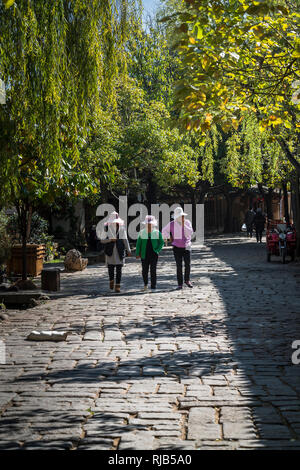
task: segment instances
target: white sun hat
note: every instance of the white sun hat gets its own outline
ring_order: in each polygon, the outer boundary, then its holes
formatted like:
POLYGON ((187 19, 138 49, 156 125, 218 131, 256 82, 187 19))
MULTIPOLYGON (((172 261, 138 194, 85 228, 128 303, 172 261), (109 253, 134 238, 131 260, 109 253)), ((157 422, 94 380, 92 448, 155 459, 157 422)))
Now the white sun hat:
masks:
POLYGON ((110 224, 116 223, 120 225, 124 225, 124 223, 123 219, 119 218, 119 214, 115 211, 111 213, 108 220, 104 223, 104 226, 106 226, 110 224))
POLYGON ((188 214, 183 211, 182 207, 178 206, 180 207, 175 208, 174 213, 172 217, 174 218, 172 219, 176 219, 182 216, 187 216, 188 214))
POLYGON ((147 224, 151 224, 157 226, 158 224, 158 223, 155 217, 151 215, 147 215, 145 218, 145 220, 141 223, 145 225, 147 224))

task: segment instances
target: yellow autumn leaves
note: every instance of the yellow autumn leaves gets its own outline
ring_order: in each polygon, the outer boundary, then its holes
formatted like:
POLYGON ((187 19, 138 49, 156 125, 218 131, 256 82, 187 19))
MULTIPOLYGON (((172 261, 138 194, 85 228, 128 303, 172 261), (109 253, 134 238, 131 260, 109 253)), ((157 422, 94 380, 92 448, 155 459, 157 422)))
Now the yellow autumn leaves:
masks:
POLYGON ((15 2, 15 0, 3 0, 3 5, 4 3, 5 9, 6 9, 10 8, 15 2))

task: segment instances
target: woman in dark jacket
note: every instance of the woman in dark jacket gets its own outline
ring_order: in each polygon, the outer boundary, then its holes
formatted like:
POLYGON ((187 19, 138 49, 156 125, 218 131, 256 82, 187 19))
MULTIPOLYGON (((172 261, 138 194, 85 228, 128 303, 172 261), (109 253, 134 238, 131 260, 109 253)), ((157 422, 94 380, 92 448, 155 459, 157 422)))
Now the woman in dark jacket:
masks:
POLYGON ((108 221, 104 225, 108 227, 108 232, 101 234, 101 243, 105 246, 104 250, 106 259, 106 264, 108 268, 109 280, 109 286, 111 290, 115 289, 115 292, 120 292, 120 288, 122 273, 122 268, 124 264, 125 254, 127 250, 127 256, 131 256, 131 252, 123 220, 119 218, 118 212, 113 212, 110 216, 108 221), (115 270, 116 272, 116 280, 115 277, 115 270))

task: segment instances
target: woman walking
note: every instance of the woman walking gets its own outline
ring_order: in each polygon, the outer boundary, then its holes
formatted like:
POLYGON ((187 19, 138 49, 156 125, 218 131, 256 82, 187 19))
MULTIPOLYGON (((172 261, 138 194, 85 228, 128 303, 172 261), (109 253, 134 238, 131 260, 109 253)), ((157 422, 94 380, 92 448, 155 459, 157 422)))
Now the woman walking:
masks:
POLYGON ((115 289, 115 292, 119 293, 122 275, 122 270, 126 253, 125 250, 127 251, 127 255, 131 256, 130 246, 128 241, 126 231, 124 227, 124 222, 119 216, 117 212, 114 212, 110 214, 108 221, 104 225, 108 227, 108 230, 101 235, 101 243, 105 245, 105 249, 104 249, 106 260, 106 264, 108 268, 109 280, 109 286, 111 290, 115 289))
POLYGON ((245 215, 245 222, 247 230, 247 237, 248 237, 252 238, 253 230, 253 222, 255 215, 255 213, 251 206, 250 208, 245 215))
POLYGON ((186 214, 181 207, 177 207, 174 211, 173 221, 163 228, 162 233, 164 239, 171 239, 172 246, 177 268, 177 279, 178 285, 177 289, 181 290, 183 286, 183 272, 182 268, 183 260, 185 265, 184 282, 190 288, 194 287, 190 281, 191 248, 191 238, 193 234, 193 229, 190 221, 185 218, 186 214))
POLYGON ((156 272, 158 257, 158 255, 162 248, 164 244, 163 238, 161 233, 156 228, 158 224, 154 216, 148 215, 142 223, 146 226, 140 233, 137 240, 136 249, 136 257, 141 258, 142 266, 142 272, 144 284, 144 290, 148 290, 148 283, 149 269, 150 267, 151 290, 155 290, 156 288, 157 277, 156 272))

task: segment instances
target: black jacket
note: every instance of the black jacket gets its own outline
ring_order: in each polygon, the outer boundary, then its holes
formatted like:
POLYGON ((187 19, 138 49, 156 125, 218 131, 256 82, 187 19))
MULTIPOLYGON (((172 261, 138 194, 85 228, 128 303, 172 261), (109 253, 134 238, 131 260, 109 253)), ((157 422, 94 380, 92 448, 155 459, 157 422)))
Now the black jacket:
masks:
POLYGON ((257 213, 254 218, 253 222, 257 230, 263 230, 265 225, 265 220, 266 222, 265 216, 261 213, 257 213))
POLYGON ((255 216, 255 212, 251 210, 250 210, 246 213, 245 220, 245 224, 247 225, 251 225, 253 222, 255 216))

